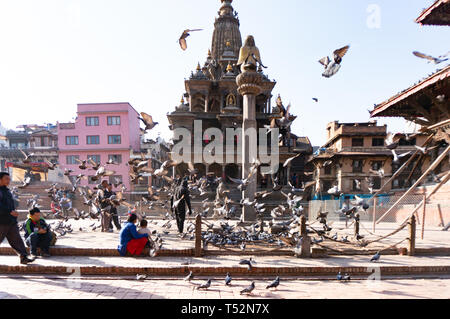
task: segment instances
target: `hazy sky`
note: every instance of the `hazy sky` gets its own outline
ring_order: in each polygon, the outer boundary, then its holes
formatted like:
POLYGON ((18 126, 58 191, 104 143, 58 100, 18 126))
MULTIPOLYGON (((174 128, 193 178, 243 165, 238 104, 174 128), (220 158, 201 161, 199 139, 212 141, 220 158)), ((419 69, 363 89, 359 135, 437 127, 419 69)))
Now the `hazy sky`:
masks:
MULTIPOLYGON (((0 122, 11 129, 20 124, 70 121, 76 116, 76 103, 129 102, 138 110, 150 113, 162 124, 154 131, 170 137, 166 113, 175 109, 184 91, 184 80, 199 62, 203 63, 211 43, 214 19, 220 6, 220 0, 0 0, 0 122), (205 31, 193 34, 188 40, 189 51, 182 52, 176 41, 185 28, 204 28, 205 31)), ((292 112, 299 117, 293 128, 295 134, 309 136, 314 145, 324 144, 326 123, 336 120, 348 122, 369 120, 368 109, 406 88, 436 70, 435 66, 413 56, 412 51, 417 50, 437 56, 449 51, 450 27, 421 27, 413 21, 424 8, 432 4, 432 0, 325 0, 315 1, 293 0, 236 0, 232 3, 239 14, 243 39, 249 34, 254 35, 269 77, 278 81, 273 98, 280 92, 285 103, 292 102, 292 112), (321 78, 322 67, 317 61, 334 50, 350 43, 351 48, 343 63, 341 71, 333 79, 321 78), (315 104, 311 97, 318 97, 321 103, 315 104)), ((387 120, 391 130, 400 131, 406 129, 404 120, 387 120)))

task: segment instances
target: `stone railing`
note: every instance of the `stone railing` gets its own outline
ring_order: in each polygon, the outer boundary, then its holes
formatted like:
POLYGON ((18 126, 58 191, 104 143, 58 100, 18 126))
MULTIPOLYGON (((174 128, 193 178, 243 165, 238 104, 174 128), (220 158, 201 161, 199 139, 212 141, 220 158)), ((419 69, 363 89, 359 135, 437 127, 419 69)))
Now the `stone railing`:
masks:
POLYGON ((59 129, 64 130, 75 129, 75 123, 60 123, 59 125, 59 129))

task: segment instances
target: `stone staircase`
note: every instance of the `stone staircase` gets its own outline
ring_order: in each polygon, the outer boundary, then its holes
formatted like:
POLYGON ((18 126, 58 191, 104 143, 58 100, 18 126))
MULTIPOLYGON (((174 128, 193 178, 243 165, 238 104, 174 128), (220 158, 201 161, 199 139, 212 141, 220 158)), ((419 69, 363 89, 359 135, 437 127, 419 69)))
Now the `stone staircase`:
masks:
MULTIPOLYGON (((39 204, 42 208, 40 209, 45 212, 50 211, 51 203, 51 199, 45 189, 49 189, 54 182, 40 182, 38 183, 32 183, 27 187, 23 189, 19 189, 19 206, 16 208, 19 213, 19 220, 24 220, 28 213, 27 201, 37 194, 39 197, 39 204)), ((86 209, 83 204, 83 200, 76 192, 73 199, 73 207, 79 210, 86 209)), ((59 184, 59 186, 71 190, 72 186, 69 184, 59 184)), ((15 186, 19 186, 20 183, 13 182, 10 186, 11 190, 15 186)))

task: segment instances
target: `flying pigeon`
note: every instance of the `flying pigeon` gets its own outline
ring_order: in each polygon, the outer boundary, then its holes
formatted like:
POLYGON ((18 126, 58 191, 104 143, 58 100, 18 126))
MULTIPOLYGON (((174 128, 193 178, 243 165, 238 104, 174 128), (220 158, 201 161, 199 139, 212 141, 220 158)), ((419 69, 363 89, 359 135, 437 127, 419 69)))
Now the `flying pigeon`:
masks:
POLYGON ((428 63, 433 63, 436 65, 449 60, 450 59, 446 58, 450 53, 449 51, 446 55, 439 56, 438 58, 416 51, 414 51, 413 54, 417 57, 428 60, 428 63))
POLYGON ((191 270, 189 274, 184 280, 189 282, 194 279, 194 276, 192 271, 191 270))
POLYGON ((152 130, 155 126, 159 124, 158 122, 154 122, 152 116, 147 114, 147 113, 142 112, 138 118, 144 123, 145 127, 145 131, 152 130))
POLYGON ((187 50, 187 45, 186 38, 190 36, 190 32, 201 31, 204 29, 186 29, 188 30, 184 30, 178 42, 179 42, 180 46, 183 51, 187 50))
POLYGON ((248 270, 251 271, 252 269, 252 263, 254 262, 251 257, 249 260, 241 260, 239 263, 239 265, 246 265, 248 266, 248 270))
POLYGON ((345 46, 345 47, 335 50, 333 54, 332 60, 327 56, 318 61, 325 67, 325 72, 321 75, 324 77, 329 78, 333 76, 340 70, 341 66, 342 59, 346 54, 348 51, 350 47, 349 45, 345 46))

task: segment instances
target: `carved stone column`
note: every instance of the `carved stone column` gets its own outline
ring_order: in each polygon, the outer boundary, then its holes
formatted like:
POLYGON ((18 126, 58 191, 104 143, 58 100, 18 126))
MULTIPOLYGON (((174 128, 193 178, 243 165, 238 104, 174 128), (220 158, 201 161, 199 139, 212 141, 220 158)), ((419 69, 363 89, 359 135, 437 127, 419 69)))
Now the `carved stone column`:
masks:
MULTIPOLYGON (((254 160, 258 158, 257 132, 256 109, 256 96, 261 93, 261 86, 263 79, 260 74, 252 70, 246 70, 237 77, 236 81, 238 85, 238 91, 243 97, 243 125, 242 148, 242 178, 246 178, 249 175, 251 164, 254 160), (254 132, 254 138, 244 133, 248 130, 254 132)), ((242 193, 243 198, 249 198, 250 201, 253 201, 257 190, 257 176, 253 176, 251 181, 246 190, 242 193)), ((253 207, 249 207, 245 206, 243 209, 243 218, 244 222, 254 222, 256 219, 256 213, 253 207)))

